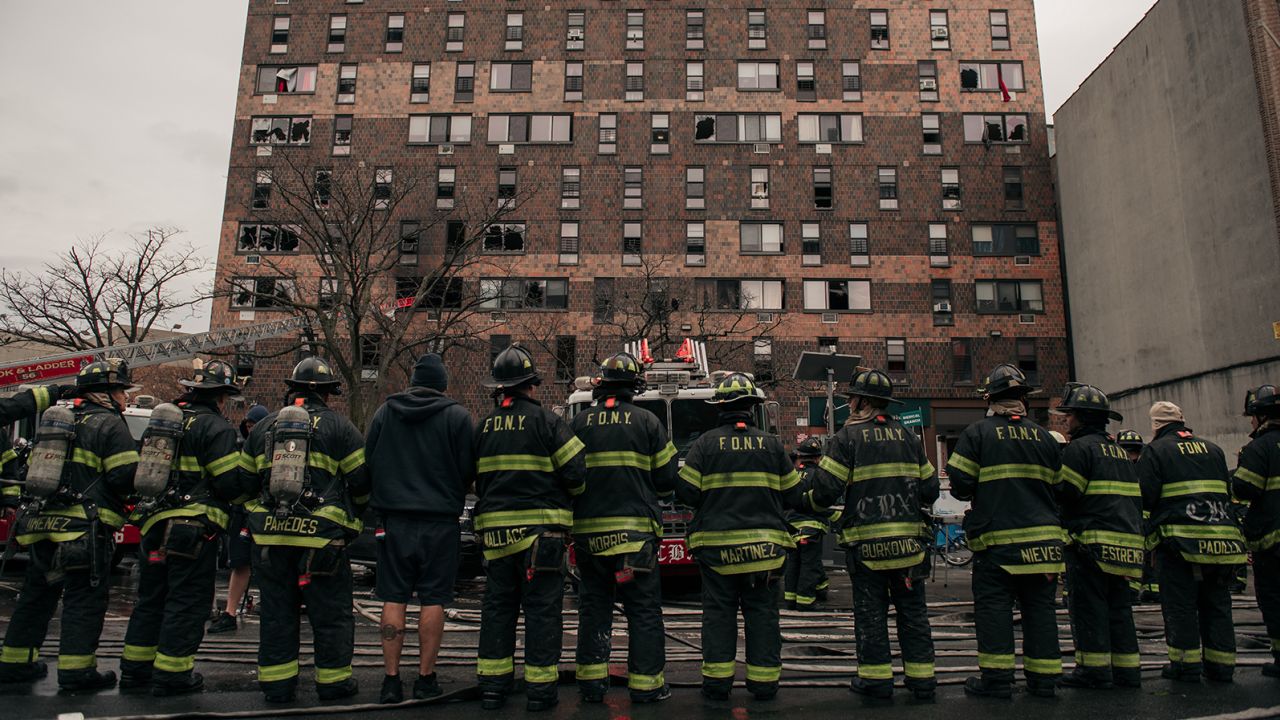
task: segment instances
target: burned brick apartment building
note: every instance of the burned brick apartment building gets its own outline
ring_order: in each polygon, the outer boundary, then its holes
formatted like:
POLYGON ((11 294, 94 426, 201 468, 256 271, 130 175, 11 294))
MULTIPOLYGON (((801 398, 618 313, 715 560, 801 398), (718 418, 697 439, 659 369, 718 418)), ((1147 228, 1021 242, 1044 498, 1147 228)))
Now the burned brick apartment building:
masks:
MULTIPOLYGON (((402 262, 377 282, 389 300, 406 281, 440 263, 452 236, 485 221, 480 253, 442 302, 484 297, 471 338, 446 350, 455 394, 480 414, 488 401, 479 383, 495 350, 514 340, 531 347, 544 369, 543 402, 561 403, 573 379, 643 331, 656 354, 671 354, 684 336, 705 339, 716 366, 755 371, 781 404, 780 433, 788 443, 823 424, 823 390, 789 379, 800 351, 836 349, 888 370, 933 449, 983 413, 974 385, 997 362, 1015 362, 1054 395, 1068 376, 1063 291, 1034 13, 1031 0, 689 2, 430 0, 250 0, 216 276, 230 292, 214 304, 213 327, 264 322, 285 313, 272 298, 304 292, 302 278, 324 279, 323 257, 309 256, 279 212, 281 162, 327 173, 360 166, 384 189, 414 177, 414 189, 384 212, 402 235, 402 262), (651 304, 662 312, 632 323, 651 304)), ((284 338, 240 349, 260 388, 274 388, 297 358, 284 338)), ((421 311, 414 322, 429 326, 435 315, 421 311)))

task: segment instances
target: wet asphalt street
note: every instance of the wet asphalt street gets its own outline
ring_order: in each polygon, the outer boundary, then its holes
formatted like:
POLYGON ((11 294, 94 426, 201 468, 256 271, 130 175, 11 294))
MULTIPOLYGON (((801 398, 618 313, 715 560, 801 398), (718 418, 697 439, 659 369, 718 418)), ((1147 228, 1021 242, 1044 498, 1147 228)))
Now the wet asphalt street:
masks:
MULTIPOLYGON (((850 717, 925 720, 931 718, 1034 718, 1038 720, 1101 718, 1192 718, 1270 707, 1280 714, 1280 681, 1261 677, 1258 666, 1270 659, 1260 618, 1250 593, 1235 596, 1239 665, 1234 685, 1183 685, 1158 678, 1165 652, 1158 606, 1144 605, 1136 609, 1146 684, 1141 690, 1088 691, 1061 689, 1055 701, 1017 693, 1012 701, 965 698, 960 685, 977 667, 967 570, 941 567, 928 588, 941 687, 936 703, 921 705, 900 692, 892 701, 867 701, 846 691, 855 666, 848 580, 843 571, 831 570, 832 596, 823 613, 783 612, 784 688, 774 702, 756 702, 740 687, 729 702, 706 702, 699 696, 699 612, 697 592, 686 583, 673 583, 667 595, 666 621, 669 634, 667 676, 675 691, 672 699, 659 705, 632 707, 624 687, 615 688, 603 705, 581 705, 571 684, 561 686, 561 705, 541 718, 715 718, 850 717)), ((95 718, 172 715, 186 717, 281 717, 347 716, 376 710, 384 718, 501 718, 526 716, 522 695, 515 695, 503 710, 486 714, 472 698, 481 579, 459 582, 457 602, 450 612, 439 670, 444 690, 458 701, 400 708, 347 708, 354 703, 375 703, 382 676, 377 624, 378 602, 373 599, 370 577, 357 582, 355 670, 362 687, 359 697, 326 707, 316 699, 311 682, 309 632, 304 622, 303 672, 298 701, 292 706, 267 706, 257 690, 255 676, 258 617, 252 613, 242 618, 238 632, 205 637, 196 666, 206 677, 206 692, 194 696, 162 699, 113 691, 83 696, 58 695, 53 666, 49 678, 34 686, 0 691, 0 719, 55 718, 72 712, 95 718)), ((99 655, 101 669, 115 669, 137 581, 130 560, 113 577, 113 594, 99 655)), ((571 599, 566 601, 562 678, 570 679, 578 618, 571 599)), ((20 567, 14 567, 0 582, 0 628, 5 627, 15 599, 20 567)), ((620 618, 614 634, 616 673, 624 671, 626 636, 620 618)), ((1058 615, 1065 661, 1069 667, 1072 647, 1065 609, 1058 615)), ((417 658, 411 645, 402 674, 409 692, 417 658)), ((44 648, 45 660, 56 654, 57 619, 44 648)))

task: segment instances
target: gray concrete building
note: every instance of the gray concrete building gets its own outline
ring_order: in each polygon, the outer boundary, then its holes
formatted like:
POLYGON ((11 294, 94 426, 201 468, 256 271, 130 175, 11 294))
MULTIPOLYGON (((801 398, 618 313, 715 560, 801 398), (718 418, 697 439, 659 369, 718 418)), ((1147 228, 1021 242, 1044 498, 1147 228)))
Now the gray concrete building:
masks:
POLYGON ((1241 415, 1245 389, 1266 382, 1280 383, 1280 235, 1277 214, 1280 210, 1280 131, 1277 116, 1280 82, 1280 6, 1261 0, 1161 0, 1055 114, 1058 184, 1076 378, 1109 391, 1128 426, 1151 438, 1147 411, 1153 401, 1170 400, 1182 406, 1192 428, 1220 443, 1230 456, 1247 441, 1248 423, 1241 415))

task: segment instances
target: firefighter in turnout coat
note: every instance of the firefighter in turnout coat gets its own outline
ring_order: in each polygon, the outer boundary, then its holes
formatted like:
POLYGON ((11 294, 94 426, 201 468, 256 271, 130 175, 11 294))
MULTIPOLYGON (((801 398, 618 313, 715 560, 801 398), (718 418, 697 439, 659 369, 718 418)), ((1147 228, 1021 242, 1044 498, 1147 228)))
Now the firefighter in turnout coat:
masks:
POLYGON ((844 427, 832 438, 806 497, 811 507, 823 507, 842 499, 845 509, 837 526, 838 542, 847 549, 846 558, 854 594, 854 620, 858 658, 858 673, 849 686, 854 692, 882 699, 892 696, 893 674, 888 626, 889 604, 894 606, 907 686, 918 700, 932 700, 936 686, 933 646, 927 612, 924 581, 928 574, 925 549, 929 532, 924 516, 939 496, 939 483, 918 437, 888 413, 893 391, 891 379, 879 370, 862 370, 855 376, 850 391, 852 412, 844 427))
POLYGON ((600 380, 593 392, 594 404, 578 413, 572 423, 573 431, 585 446, 586 490, 574 500, 574 555, 581 578, 579 599, 580 609, 576 674, 581 694, 587 702, 601 702, 607 688, 614 598, 619 596, 628 620, 628 684, 633 702, 652 702, 670 697, 663 673, 665 658, 660 576, 656 564, 661 525, 659 498, 672 496, 678 471, 677 450, 669 440, 661 421, 652 413, 631 403, 635 393, 644 391, 640 362, 623 352, 605 360, 600 369, 600 380))
POLYGON ((1274 385, 1264 385, 1250 392, 1246 400, 1245 414, 1251 418, 1253 426, 1250 443, 1242 450, 1233 478, 1234 491, 1236 496, 1250 503, 1244 526, 1244 532, 1249 548, 1253 553, 1256 596, 1270 640, 1273 662, 1264 665, 1261 672, 1268 677, 1280 678, 1280 395, 1274 385))
MULTIPOLYGON (((33 682, 48 673, 44 663, 36 660, 53 614, 62 600, 57 684, 65 691, 90 691, 115 687, 115 672, 98 672, 96 652, 108 605, 114 532, 125 525, 125 502, 133 487, 133 478, 138 460, 136 445, 121 414, 127 403, 127 393, 133 389, 127 364, 117 358, 87 364, 77 375, 73 402, 74 429, 61 462, 46 469, 43 463, 53 451, 40 445, 54 441, 42 439, 50 416, 47 412, 40 428, 27 479, 27 494, 16 531, 18 543, 27 547, 30 557, 22 590, 9 622, 0 656, 0 682, 33 682), (41 498, 30 496, 33 485, 47 475, 57 490, 41 498)), ((44 410, 51 397, 36 389, 31 396, 36 410, 44 410)))
POLYGON ((787 509, 801 507, 803 487, 779 439, 756 427, 752 408, 763 401, 750 377, 734 373, 719 382, 709 403, 720 406, 719 426, 701 435, 690 448, 676 488, 679 500, 695 510, 687 542, 700 566, 702 585, 703 695, 712 700, 727 700, 735 675, 738 609, 742 611, 746 634, 747 688, 759 701, 775 698, 781 673, 781 645, 777 575, 784 564, 786 551, 794 546, 785 515, 787 509))
POLYGON ((298 681, 300 607, 305 603, 314 638, 315 679, 318 696, 325 701, 353 696, 359 689, 352 672, 354 625, 351 612, 353 587, 347 544, 358 536, 363 526, 359 518, 369 500, 371 485, 364 461, 364 437, 348 419, 329 408, 326 399, 340 392, 340 383, 326 361, 312 356, 298 363, 288 381, 290 405, 255 425, 241 453, 242 489, 254 498, 245 504, 254 545, 253 571, 261 592, 261 636, 258 664, 258 681, 268 702, 292 702, 298 681))
POLYGON ((1054 412, 1067 415, 1071 442, 1064 452, 1057 483, 1064 525, 1073 544, 1066 551, 1071 591, 1068 597, 1076 654, 1074 671, 1062 679, 1065 686, 1081 688, 1106 688, 1116 684, 1131 688, 1141 686, 1139 647, 1132 613, 1130 581, 1141 578, 1145 560, 1145 539, 1142 533, 1141 492, 1134 466, 1124 449, 1112 441, 1106 433, 1107 421, 1124 419, 1110 408, 1107 396, 1094 386, 1069 384, 1062 402, 1054 412))
POLYGON ((195 654, 203 638, 205 622, 214 597, 220 535, 226 530, 230 515, 230 502, 238 497, 240 444, 236 430, 222 414, 228 398, 240 394, 233 369, 224 362, 212 361, 191 379, 178 382, 190 390, 176 403, 181 412, 181 435, 162 496, 141 498, 130 520, 141 527, 142 547, 138 600, 130 617, 121 664, 121 690, 150 688, 158 696, 195 692, 203 688, 202 675, 193 672, 195 654))
POLYGON ((964 430, 947 464, 954 498, 973 503, 963 525, 975 557, 972 577, 980 675, 968 678, 964 690, 971 695, 1011 698, 1015 666, 1013 611, 1015 602, 1021 610, 1023 637, 1023 671, 1030 693, 1051 698, 1062 671, 1055 605, 1057 578, 1065 569, 1063 548, 1067 537, 1060 523, 1055 497, 1061 450, 1047 430, 1028 418, 1024 398, 1033 391, 1020 369, 1004 363, 991 371, 981 389, 989 404, 987 417, 964 430))
MULTIPOLYGON (((784 599, 790 609, 808 610, 817 608, 819 601, 824 600, 829 584, 823 565, 823 538, 830 530, 830 524, 840 517, 839 511, 825 511, 817 512, 807 508, 788 510, 787 518, 796 547, 788 552, 784 573, 784 599)), ((816 437, 810 437, 798 445, 791 455, 803 483, 807 483, 817 469, 823 450, 822 441, 816 437)))
POLYGON ((497 406, 481 424, 477 446, 477 501, 474 521, 487 563, 486 586, 482 609, 477 667, 483 709, 500 709, 513 685, 516 630, 521 608, 526 618, 525 671, 527 710, 548 710, 557 704, 558 667, 562 638, 562 612, 565 550, 573 519, 570 499, 585 492, 583 445, 563 419, 540 405, 532 396, 541 379, 528 351, 512 345, 497 355, 488 387, 494 388, 497 406))
POLYGON ((1235 639, 1229 588, 1237 566, 1246 561, 1244 540, 1236 521, 1228 486, 1229 476, 1222 449, 1187 428, 1181 409, 1170 401, 1155 402, 1150 411, 1154 438, 1143 452, 1137 468, 1145 507, 1152 512, 1147 543, 1155 551, 1161 586, 1161 604, 1170 661, 1161 674, 1168 679, 1198 683, 1202 674, 1212 681, 1231 682, 1235 664, 1235 639))

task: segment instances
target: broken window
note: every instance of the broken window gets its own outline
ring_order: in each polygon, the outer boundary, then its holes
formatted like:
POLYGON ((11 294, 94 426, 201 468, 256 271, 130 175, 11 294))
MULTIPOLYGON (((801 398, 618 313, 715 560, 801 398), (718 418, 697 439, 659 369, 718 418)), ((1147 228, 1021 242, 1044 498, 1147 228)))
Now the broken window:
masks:
POLYGON ((566 309, 568 304, 568 281, 564 279, 535 280, 531 279, 482 279, 480 283, 481 307, 489 309, 566 309))
POLYGON ((526 227, 524 223, 496 223, 487 226, 483 236, 483 250, 487 253, 525 253, 525 235, 526 227))
POLYGON ((317 79, 317 67, 313 65, 307 66, 262 66, 258 68, 257 94, 293 94, 314 93, 317 79))
POLYGON ((240 226, 237 242, 236 252, 253 254, 270 253, 297 253, 301 245, 299 227, 292 225, 245 223, 240 226))
POLYGON ((270 170, 266 169, 260 169, 255 172, 255 179, 251 203, 252 209, 265 209, 269 207, 272 182, 272 174, 270 170))
POLYGON ((966 143, 1029 143, 1027 115, 971 115, 967 114, 963 117, 966 143))
POLYGON ((238 277, 231 280, 232 290, 231 305, 232 309, 268 309, 286 307, 296 298, 296 286, 294 280, 287 278, 268 278, 238 277))
POLYGON ((1024 78, 1022 62, 964 62, 959 64, 960 70, 960 86, 962 91, 975 92, 1000 92, 1001 90, 1018 91, 1024 90, 1024 78))

